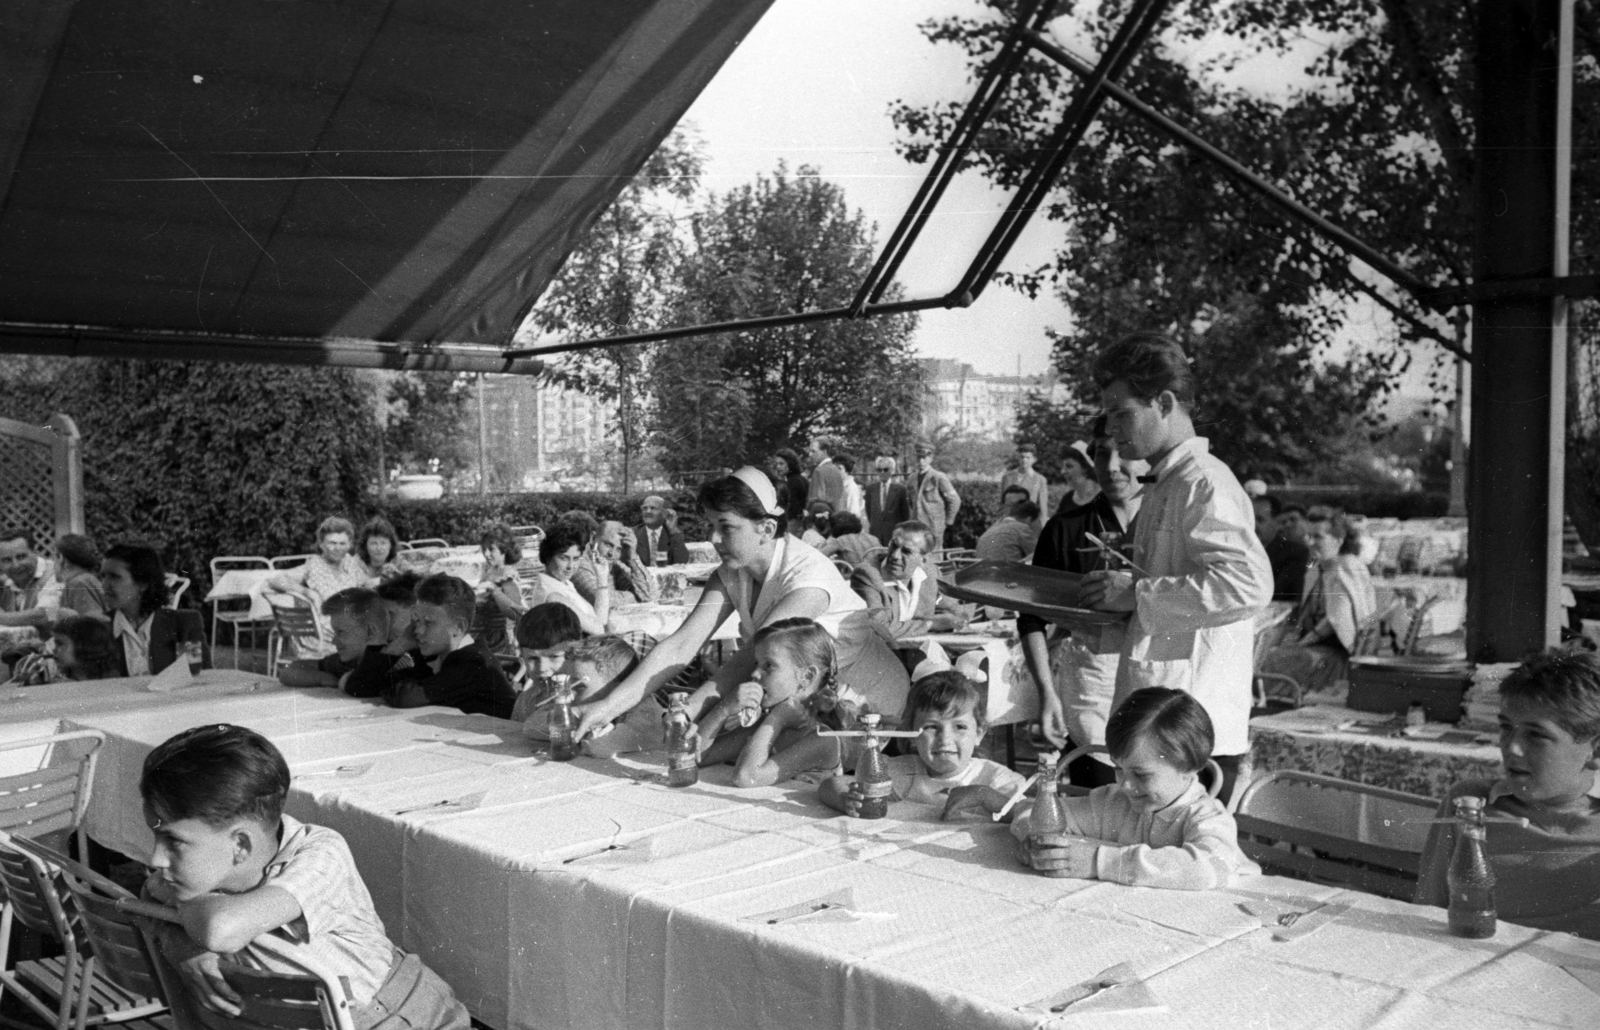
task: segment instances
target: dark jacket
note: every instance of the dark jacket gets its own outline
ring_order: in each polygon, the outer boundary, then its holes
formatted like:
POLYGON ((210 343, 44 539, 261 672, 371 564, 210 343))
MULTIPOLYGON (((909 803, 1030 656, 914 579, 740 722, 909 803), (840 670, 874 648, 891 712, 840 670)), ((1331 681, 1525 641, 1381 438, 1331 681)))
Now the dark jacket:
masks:
POLYGON ((867 529, 882 545, 887 546, 895 527, 901 523, 910 520, 910 506, 905 484, 900 482, 890 482, 886 504, 881 496, 882 488, 881 484, 874 482, 862 485, 867 515, 867 529))
MULTIPOLYGON (((1121 524, 1110 501, 1101 493, 1089 502, 1060 511, 1046 523, 1037 541, 1032 562, 1035 567, 1084 574, 1101 569, 1104 565, 1098 552, 1086 537, 1091 532, 1105 540, 1107 532, 1122 534, 1122 544, 1116 548, 1126 555, 1130 551, 1133 527, 1121 524)), ((1046 630, 1047 622, 1037 616, 1024 613, 1018 618, 1018 629, 1021 634, 1046 630)))
POLYGON ((417 707, 428 705, 454 707, 468 714, 484 714, 499 718, 509 718, 517 696, 499 662, 477 641, 444 655, 438 671, 434 672, 428 660, 419 652, 414 651, 403 657, 411 658, 404 668, 391 668, 388 685, 383 694, 384 700, 393 707, 417 707))
MULTIPOLYGON (((203 651, 207 651, 202 616, 198 611, 161 608, 153 614, 149 644, 150 670, 152 674, 160 673, 176 661, 183 639, 201 641, 203 651)), ((120 639, 113 638, 112 653, 117 677, 128 676, 125 654, 120 639)), ((210 667, 209 656, 207 652, 202 666, 210 667)))
MULTIPOLYGON (((660 530, 661 538, 668 555, 667 565, 687 565, 690 560, 688 549, 681 532, 669 526, 663 525, 660 530)), ((637 548, 641 563, 646 566, 655 566, 655 557, 650 547, 647 528, 641 525, 634 528, 637 548)))

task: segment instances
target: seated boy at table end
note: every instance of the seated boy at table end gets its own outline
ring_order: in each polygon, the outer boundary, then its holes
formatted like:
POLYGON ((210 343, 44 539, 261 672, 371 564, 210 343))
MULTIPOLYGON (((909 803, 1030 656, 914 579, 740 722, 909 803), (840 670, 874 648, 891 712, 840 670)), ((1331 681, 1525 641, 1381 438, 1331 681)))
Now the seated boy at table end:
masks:
POLYGON ((387 638, 387 622, 382 602, 377 592, 364 588, 349 588, 336 593, 324 601, 320 612, 329 619, 335 652, 320 659, 296 659, 281 668, 278 675, 280 682, 289 687, 342 687, 372 649, 380 651, 387 638))
POLYGON ((422 579, 416 572, 407 571, 381 581, 375 591, 384 613, 384 634, 374 646, 370 643, 362 659, 350 673, 342 678, 340 685, 345 693, 358 698, 381 698, 391 685, 391 673, 398 668, 410 667, 415 661, 414 654, 418 647, 413 628, 413 619, 416 603, 416 588, 422 579))
POLYGON ((558 602, 544 602, 529 609, 518 619, 515 629, 521 666, 513 680, 513 687, 518 693, 511 717, 514 721, 525 722, 538 704, 547 699, 550 678, 564 669, 567 649, 584 638, 578 615, 571 608, 558 602))
MULTIPOLYGON (((1497 781, 1471 779, 1452 786, 1439 811, 1439 819, 1453 817, 1453 799, 1473 795, 1486 798, 1485 823, 1488 858, 1497 876, 1494 891, 1498 916, 1512 923, 1600 940, 1600 798, 1591 796, 1600 762, 1600 656, 1583 650, 1553 648, 1524 662, 1500 683, 1500 746, 1505 774, 1497 781)), ((1444 907, 1449 901, 1447 874, 1458 832, 1454 822, 1437 822, 1431 827, 1421 860, 1416 902, 1444 907)))
MULTIPOLYGON (((949 819, 964 814, 990 814, 1000 811, 1026 782, 1022 776, 1000 764, 974 755, 987 729, 985 689, 955 669, 926 674, 912 685, 906 701, 904 728, 919 731, 912 754, 887 758, 894 799, 943 806, 943 817, 949 819)), ((862 799, 859 785, 851 778, 838 774, 819 785, 819 799, 830 808, 856 816, 862 799)))
POLYGON ((413 630, 419 647, 396 662, 389 675, 390 683, 382 696, 391 706, 404 708, 434 705, 454 707, 469 714, 485 714, 498 718, 510 718, 515 701, 515 694, 498 661, 471 636, 470 629, 476 614, 476 599, 473 589, 455 575, 435 574, 423 579, 417 588, 417 602, 413 617, 413 630))
POLYGON ((145 814, 155 840, 146 895, 178 909, 183 928, 163 924, 158 934, 161 953, 178 971, 191 1001, 228 1016, 239 1014, 239 998, 227 984, 219 964, 222 959, 251 968, 299 974, 316 971, 346 985, 357 1030, 399 1026, 428 1030, 468 1030, 470 1017, 449 986, 415 956, 402 953, 390 941, 342 836, 333 830, 300 822, 282 813, 291 777, 282 753, 256 732, 233 725, 209 725, 181 732, 155 748, 145 761, 140 782, 145 814))
MULTIPOLYGON (((1222 804, 1209 795, 1197 776, 1210 759, 1215 735, 1209 714, 1193 696, 1180 690, 1152 687, 1133 691, 1113 713, 1106 724, 1106 746, 1117 769, 1118 782, 1093 789, 1087 796, 1061 797, 1066 826, 1063 842, 1043 856, 1022 852, 1024 864, 1061 871, 1066 876, 1165 889, 1205 890, 1226 887, 1240 875, 1256 875, 1262 870, 1239 849, 1237 823, 1222 804)), ((1012 833, 1021 841, 1027 841, 1032 811, 1012 822, 1012 833)))
MULTIPOLYGON (((637 667, 640 659, 633 647, 619 636, 609 635, 584 640, 567 647, 562 672, 570 677, 569 684, 575 704, 601 700, 637 667)), ((619 719, 586 738, 582 746, 585 754, 602 757, 663 747, 665 741, 663 719, 665 710, 652 694, 647 696, 619 719)), ((524 723, 524 734, 535 740, 548 740, 549 706, 533 711, 524 723)))

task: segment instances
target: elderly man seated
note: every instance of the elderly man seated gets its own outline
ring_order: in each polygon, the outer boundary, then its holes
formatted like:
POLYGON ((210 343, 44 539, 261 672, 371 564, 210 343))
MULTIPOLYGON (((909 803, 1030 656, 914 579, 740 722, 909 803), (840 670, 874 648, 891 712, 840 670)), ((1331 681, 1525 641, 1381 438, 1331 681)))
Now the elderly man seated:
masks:
POLYGON ((612 603, 631 603, 635 601, 654 601, 658 597, 655 585, 641 559, 634 534, 627 532, 621 522, 609 520, 602 523, 594 544, 592 561, 581 564, 573 573, 572 582, 582 596, 592 604, 596 602, 601 571, 608 575, 614 591, 612 603))
POLYGON ((55 621, 51 610, 60 608, 63 584, 57 580, 55 563, 34 553, 35 542, 31 533, 24 528, 0 530, 0 627, 43 626, 55 621))
POLYGON ((909 521, 896 526, 885 554, 872 557, 857 566, 851 577, 851 588, 867 602, 870 618, 881 635, 892 644, 905 638, 935 632, 958 631, 965 628, 967 619, 952 602, 940 597, 937 577, 926 557, 933 547, 933 533, 924 523, 909 521))
POLYGON ((690 559, 688 549, 681 532, 668 523, 668 510, 665 500, 661 496, 651 495, 644 499, 641 509, 641 525, 633 529, 639 562, 646 566, 677 565, 689 564, 690 559))

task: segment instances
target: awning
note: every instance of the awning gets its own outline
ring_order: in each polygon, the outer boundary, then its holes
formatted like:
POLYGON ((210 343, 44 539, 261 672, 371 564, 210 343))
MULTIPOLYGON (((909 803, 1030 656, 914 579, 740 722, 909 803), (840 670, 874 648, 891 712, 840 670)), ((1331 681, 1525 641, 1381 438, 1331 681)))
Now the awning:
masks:
POLYGON ((772 0, 9 0, 0 6, 0 350, 517 370, 498 356, 580 235, 662 140, 772 0))

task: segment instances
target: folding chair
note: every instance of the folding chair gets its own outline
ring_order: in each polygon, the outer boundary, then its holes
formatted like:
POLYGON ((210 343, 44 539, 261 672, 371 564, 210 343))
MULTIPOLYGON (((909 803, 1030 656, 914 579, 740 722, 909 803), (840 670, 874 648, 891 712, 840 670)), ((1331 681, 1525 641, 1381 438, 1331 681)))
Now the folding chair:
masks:
POLYGON ((147 996, 131 994, 95 975, 78 909, 63 903, 65 888, 58 870, 36 854, 19 846, 15 838, 0 833, 0 875, 8 900, 0 919, 0 995, 8 991, 58 1030, 79 1030, 148 1017, 166 1008, 164 1004, 147 996), (62 956, 10 963, 9 942, 14 921, 33 931, 61 940, 62 956))
POLYGON ((268 560, 270 567, 275 570, 283 570, 295 568, 302 566, 316 555, 312 554, 297 554, 274 557, 268 560))
POLYGON ((441 538, 425 538, 417 540, 409 541, 406 546, 410 549, 414 550, 435 549, 448 549, 451 545, 445 540, 441 538))
POLYGON ((328 651, 316 613, 297 598, 290 604, 271 603, 274 621, 268 640, 268 676, 275 676, 286 645, 290 647, 293 655, 299 657, 319 657, 328 651))
POLYGON ((25 766, 0 777, 0 830, 15 837, 60 839, 77 834, 79 854, 87 854, 87 838, 83 826, 98 752, 105 738, 96 730, 78 730, 0 744, 0 755, 25 755, 23 763, 6 763, 8 767, 25 766))
MULTIPOLYGON (((212 598, 213 614, 210 641, 211 653, 216 656, 218 625, 225 623, 232 626, 235 664, 235 670, 239 667, 239 637, 242 632, 250 632, 253 649, 257 633, 271 630, 273 623, 271 619, 252 618, 248 594, 229 595, 212 598), (245 602, 242 609, 235 605, 240 601, 245 602), (224 609, 225 602, 235 606, 224 609)), ((219 556, 210 561, 211 582, 217 584, 226 572, 246 569, 269 570, 273 567, 269 558, 258 556, 219 556)))
POLYGON ((1311 773, 1285 770, 1262 774, 1241 793, 1236 814, 1241 849, 1268 872, 1318 882, 1353 887, 1365 892, 1408 901, 1413 898, 1423 845, 1439 804, 1434 799, 1311 773))
MULTIPOLYGON (((25 864, 36 887, 29 899, 42 896, 37 889, 41 884, 55 898, 66 919, 66 931, 74 940, 63 959, 47 960, 63 964, 75 954, 81 962, 74 1002, 73 1030, 154 1017, 167 1008, 165 991, 152 945, 140 924, 116 908, 122 900, 135 900, 125 889, 35 841, 0 836, 0 863, 6 863, 8 847, 19 869, 25 864)), ((41 972, 36 963, 18 963, 18 975, 39 982, 41 972)), ((66 984, 65 969, 46 969, 66 984)))
POLYGON ((832 560, 835 567, 848 583, 854 571, 854 567, 846 559, 839 557, 834 557, 832 560))
POLYGON ((1397 653, 1403 655, 1413 655, 1417 653, 1417 648, 1423 625, 1432 608, 1439 604, 1441 598, 1435 595, 1427 598, 1413 613, 1402 642, 1397 649, 1397 653))

